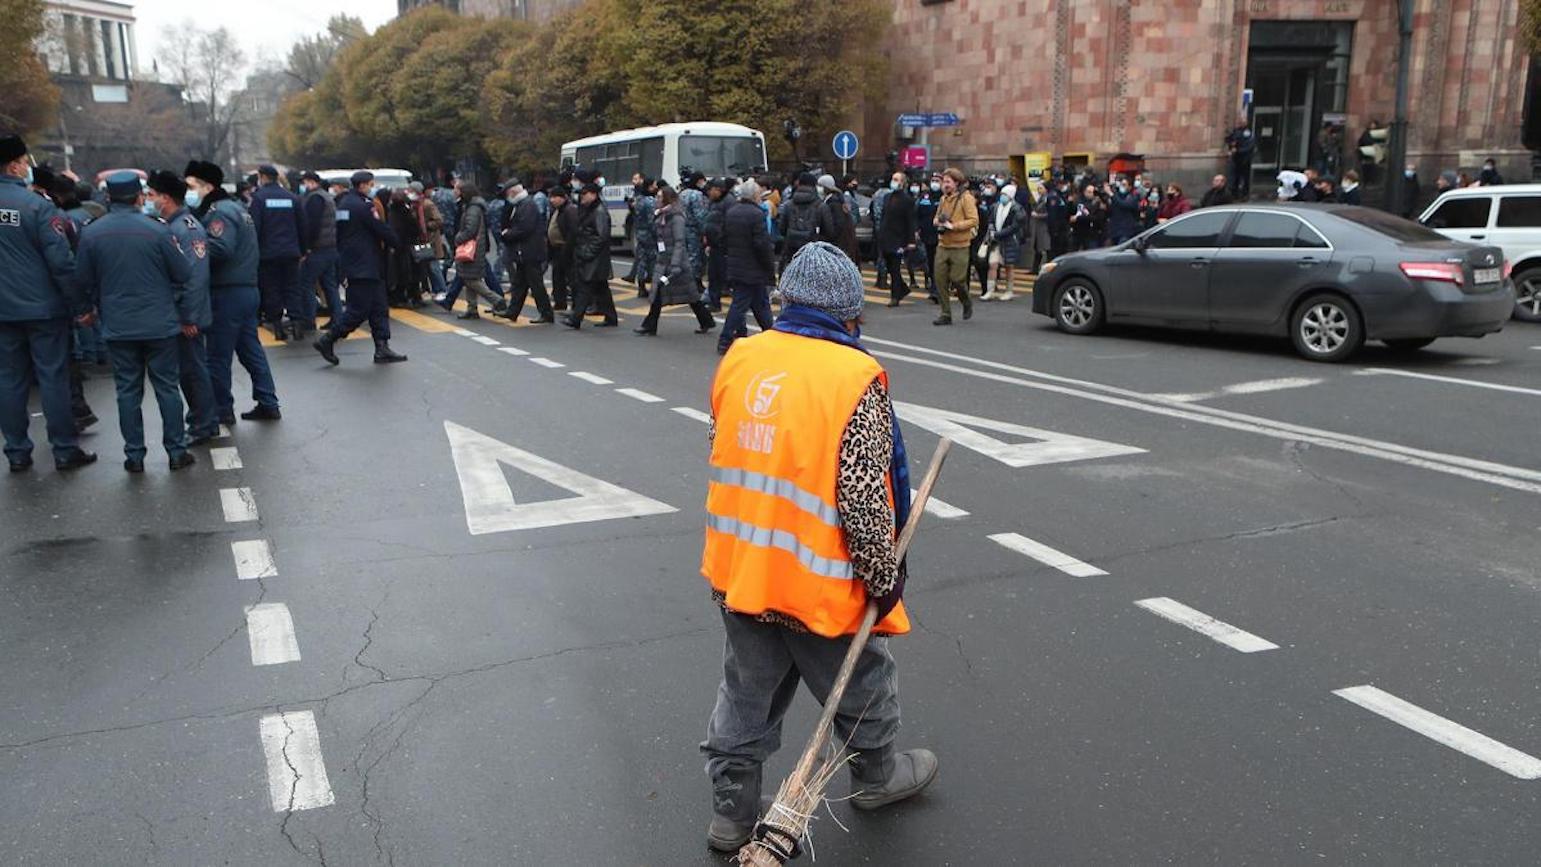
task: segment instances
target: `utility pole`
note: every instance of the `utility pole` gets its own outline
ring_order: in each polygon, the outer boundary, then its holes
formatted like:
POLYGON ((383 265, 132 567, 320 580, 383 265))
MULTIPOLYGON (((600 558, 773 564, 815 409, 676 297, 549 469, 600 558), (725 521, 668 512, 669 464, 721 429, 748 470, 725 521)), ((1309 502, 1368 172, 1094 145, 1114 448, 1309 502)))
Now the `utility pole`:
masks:
POLYGON ((1407 165, 1409 80, 1413 29, 1413 0, 1398 0, 1399 32, 1399 43, 1395 84, 1395 111, 1391 127, 1387 172, 1386 209, 1397 216, 1414 203, 1404 202, 1406 187, 1401 175, 1407 165))

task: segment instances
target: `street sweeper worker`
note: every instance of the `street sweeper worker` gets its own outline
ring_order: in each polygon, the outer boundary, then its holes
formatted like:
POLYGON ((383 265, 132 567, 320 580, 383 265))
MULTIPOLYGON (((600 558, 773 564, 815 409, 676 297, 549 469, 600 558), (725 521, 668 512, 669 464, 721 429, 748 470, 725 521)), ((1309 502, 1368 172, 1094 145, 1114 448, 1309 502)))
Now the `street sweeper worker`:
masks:
POLYGON ((905 576, 895 554, 896 530, 908 519, 910 488, 903 442, 889 396, 887 373, 859 342, 865 285, 850 257, 826 242, 804 245, 784 269, 779 285, 785 307, 773 329, 736 342, 720 364, 712 389, 712 450, 702 571, 721 609, 726 635, 723 676, 703 749, 712 786, 714 812, 707 839, 713 850, 736 851, 749 839, 759 815, 763 763, 781 744, 781 723, 801 679, 822 704, 871 599, 878 603, 878 621, 834 718, 835 740, 856 754, 851 764, 853 807, 869 811, 913 796, 933 781, 939 762, 929 750, 897 751, 894 743, 900 720, 895 665, 886 638, 910 630, 901 597, 905 576))

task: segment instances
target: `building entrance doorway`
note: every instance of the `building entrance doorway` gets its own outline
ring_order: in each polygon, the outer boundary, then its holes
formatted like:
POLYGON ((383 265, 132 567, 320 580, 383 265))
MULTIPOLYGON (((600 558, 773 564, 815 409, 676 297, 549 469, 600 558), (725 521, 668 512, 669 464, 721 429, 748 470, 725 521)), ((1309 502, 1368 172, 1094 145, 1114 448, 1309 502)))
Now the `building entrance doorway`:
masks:
POLYGON ((1246 85, 1253 91, 1252 126, 1256 142, 1253 171, 1271 178, 1280 170, 1314 167, 1336 175, 1341 164, 1347 136, 1342 127, 1346 100, 1353 22, 1287 21, 1258 21, 1251 24, 1246 85))

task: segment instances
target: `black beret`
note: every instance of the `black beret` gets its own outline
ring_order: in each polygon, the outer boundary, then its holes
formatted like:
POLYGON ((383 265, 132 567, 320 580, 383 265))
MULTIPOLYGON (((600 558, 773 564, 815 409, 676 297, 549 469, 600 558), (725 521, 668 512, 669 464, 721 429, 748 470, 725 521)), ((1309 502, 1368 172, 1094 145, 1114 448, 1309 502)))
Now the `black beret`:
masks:
POLYGON ((179 202, 185 198, 187 186, 182 178, 169 171, 162 170, 152 173, 147 182, 150 189, 179 202))
POLYGON ((194 160, 189 162, 184 171, 184 177, 192 177, 203 181, 217 187, 224 183, 224 172, 218 165, 208 162, 194 160))
POLYGON ((350 180, 353 186, 357 186, 374 180, 374 174, 366 170, 360 170, 352 174, 350 180))
POLYGON ((8 163, 28 154, 27 145, 21 137, 13 134, 0 136, 0 163, 8 163))

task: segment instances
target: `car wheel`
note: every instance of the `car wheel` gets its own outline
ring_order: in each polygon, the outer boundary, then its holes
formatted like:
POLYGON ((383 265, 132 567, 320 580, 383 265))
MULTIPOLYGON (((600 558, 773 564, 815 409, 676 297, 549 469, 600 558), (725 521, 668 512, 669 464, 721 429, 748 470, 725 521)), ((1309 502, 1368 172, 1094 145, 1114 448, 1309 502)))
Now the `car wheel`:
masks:
POLYGON ((1436 338, 1429 337, 1427 338, 1416 338, 1390 339, 1383 341, 1391 351, 1404 353, 1417 351, 1433 343, 1436 338))
POLYGON ((1297 308, 1291 322, 1291 335, 1297 353, 1310 360, 1324 362, 1342 361, 1357 351, 1364 341, 1362 320, 1357 310, 1342 296, 1324 293, 1309 297, 1297 308))
POLYGON ((1095 332, 1102 324, 1104 317, 1103 303, 1099 292, 1094 286, 1082 280, 1070 280, 1056 292, 1053 304, 1053 313, 1056 323, 1061 330, 1071 334, 1083 335, 1095 332))
POLYGON ((1516 295, 1516 304, 1513 316, 1517 319, 1529 322, 1541 322, 1541 268, 1529 268, 1513 275, 1513 279, 1516 295))

